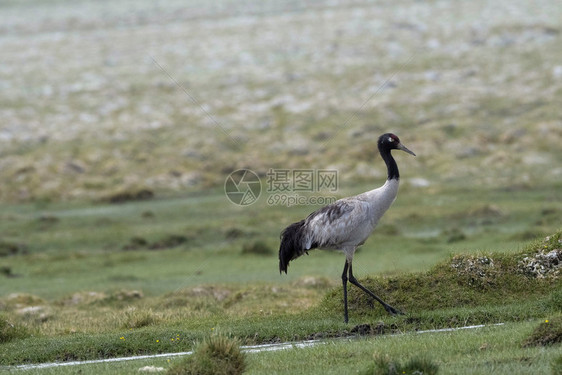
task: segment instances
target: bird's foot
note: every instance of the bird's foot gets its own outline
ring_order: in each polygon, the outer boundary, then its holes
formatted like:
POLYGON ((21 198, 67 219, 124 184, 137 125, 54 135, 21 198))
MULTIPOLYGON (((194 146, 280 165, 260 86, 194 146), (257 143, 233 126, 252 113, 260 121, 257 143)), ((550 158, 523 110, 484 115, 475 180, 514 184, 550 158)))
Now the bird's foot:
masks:
POLYGON ((401 311, 389 305, 384 305, 385 310, 390 314, 394 316, 395 315, 403 315, 405 314, 401 311))

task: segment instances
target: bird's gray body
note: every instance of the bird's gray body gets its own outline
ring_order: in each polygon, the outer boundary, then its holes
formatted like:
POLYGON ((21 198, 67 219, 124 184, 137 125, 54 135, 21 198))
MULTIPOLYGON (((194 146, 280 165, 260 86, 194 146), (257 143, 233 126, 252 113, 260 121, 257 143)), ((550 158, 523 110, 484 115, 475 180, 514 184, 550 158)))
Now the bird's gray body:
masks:
POLYGON ((397 165, 391 154, 391 150, 401 150, 415 156, 415 154, 400 143, 399 139, 395 134, 387 133, 378 138, 378 147, 380 154, 387 166, 388 177, 385 183, 380 187, 352 197, 341 199, 312 213, 306 218, 290 225, 283 230, 280 237, 281 241, 279 251, 279 270, 286 273, 289 262, 314 249, 334 249, 343 251, 346 256, 346 261, 342 275, 344 302, 344 321, 348 323, 347 284, 348 280, 380 303, 390 314, 397 314, 401 312, 387 304, 372 292, 359 283, 353 274, 352 267, 353 256, 357 248, 365 242, 374 230, 380 219, 390 207, 396 198, 398 190, 400 177, 397 165))
POLYGON ((333 249, 342 250, 348 259, 352 259, 355 250, 365 242, 372 233, 380 219, 395 200, 398 193, 399 179, 387 180, 384 185, 376 189, 351 197, 341 199, 309 215, 303 224, 305 228, 302 245, 304 252, 314 247, 321 249, 333 249))

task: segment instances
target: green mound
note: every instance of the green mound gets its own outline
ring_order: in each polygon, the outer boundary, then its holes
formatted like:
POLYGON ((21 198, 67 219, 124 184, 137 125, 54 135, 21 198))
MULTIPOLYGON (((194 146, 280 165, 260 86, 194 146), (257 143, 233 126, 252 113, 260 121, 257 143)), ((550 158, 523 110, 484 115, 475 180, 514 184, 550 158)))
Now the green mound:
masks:
MULTIPOLYGON (((516 253, 502 254, 455 255, 448 260, 423 273, 404 274, 393 277, 368 277, 360 281, 389 304, 402 310, 408 315, 429 311, 457 308, 466 308, 502 306, 523 302, 540 302, 545 309, 561 309, 561 299, 560 271, 562 267, 562 232, 559 232, 535 243, 524 250, 516 253)), ((352 314, 356 316, 385 316, 386 312, 357 288, 350 287, 349 292, 349 304, 352 314)), ((341 310, 342 296, 340 287, 328 294, 322 304, 325 309, 341 310)))
POLYGON ((562 343, 562 316, 556 316, 550 319, 546 319, 538 325, 528 338, 527 338, 523 344, 524 347, 535 346, 546 346, 551 345, 558 344, 562 343))

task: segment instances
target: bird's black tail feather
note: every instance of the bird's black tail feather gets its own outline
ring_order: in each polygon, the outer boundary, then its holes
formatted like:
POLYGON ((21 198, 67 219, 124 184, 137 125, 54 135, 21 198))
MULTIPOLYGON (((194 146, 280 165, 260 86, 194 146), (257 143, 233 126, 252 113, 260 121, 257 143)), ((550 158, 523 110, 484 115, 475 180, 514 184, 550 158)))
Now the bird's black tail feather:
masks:
POLYGON ((304 243, 305 219, 292 224, 283 230, 280 237, 281 240, 279 252, 279 267, 280 273, 284 272, 287 273, 287 268, 290 261, 302 255, 308 250, 304 248, 304 243))

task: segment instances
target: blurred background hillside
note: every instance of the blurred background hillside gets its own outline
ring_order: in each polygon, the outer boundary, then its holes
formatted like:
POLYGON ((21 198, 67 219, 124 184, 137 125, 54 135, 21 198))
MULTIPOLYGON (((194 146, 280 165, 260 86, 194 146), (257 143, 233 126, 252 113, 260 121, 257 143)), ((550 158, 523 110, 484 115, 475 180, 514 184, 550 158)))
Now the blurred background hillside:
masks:
POLYGON ((509 190, 547 188, 560 198, 562 171, 562 8, 558 0, 521 1, 506 0, 294 1, 151 1, 24 0, 0 2, 0 179, 1 202, 104 199, 120 192, 145 190, 164 195, 221 187, 230 171, 245 167, 264 175, 269 168, 337 168, 344 183, 384 180, 386 170, 376 154, 376 136, 385 131, 395 132, 419 157, 398 160, 406 184, 431 191, 443 186, 460 187, 475 186, 509 190))

